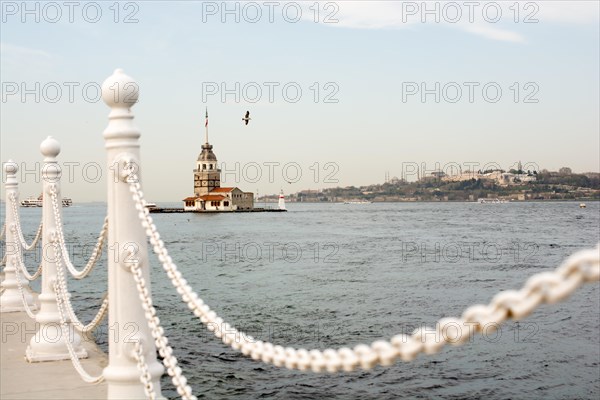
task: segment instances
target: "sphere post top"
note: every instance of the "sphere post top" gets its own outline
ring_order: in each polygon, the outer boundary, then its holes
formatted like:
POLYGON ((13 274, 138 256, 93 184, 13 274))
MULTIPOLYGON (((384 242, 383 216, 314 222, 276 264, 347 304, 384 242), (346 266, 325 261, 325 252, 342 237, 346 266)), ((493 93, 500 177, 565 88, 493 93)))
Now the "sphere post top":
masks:
POLYGON ((8 175, 16 175, 16 174, 18 170, 18 164, 11 159, 9 159, 6 163, 5 161, 3 168, 4 168, 4 172, 8 175))
POLYGON ((124 73, 123 69, 118 68, 102 83, 102 100, 111 108, 123 108, 128 109, 134 105, 138 101, 139 93, 139 87, 136 81, 131 77, 124 73))
POLYGON ((47 160, 56 158, 60 152, 60 143, 55 139, 51 136, 49 136, 40 144, 40 150, 42 154, 47 160))

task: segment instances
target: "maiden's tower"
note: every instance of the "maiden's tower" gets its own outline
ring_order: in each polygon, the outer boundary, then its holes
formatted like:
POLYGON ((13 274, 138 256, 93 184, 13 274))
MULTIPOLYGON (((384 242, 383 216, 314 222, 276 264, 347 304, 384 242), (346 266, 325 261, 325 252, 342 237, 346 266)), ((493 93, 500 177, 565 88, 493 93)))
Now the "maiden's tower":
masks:
POLYGON ((208 140, 208 112, 206 112, 205 132, 204 143, 201 147, 201 151, 196 162, 196 167, 193 171, 194 175, 194 196, 184 199, 184 207, 185 211, 227 211, 248 210, 253 209, 253 193, 249 192, 244 192, 236 187, 221 187, 220 182, 220 177, 221 171, 218 167, 217 158, 213 151, 213 147, 208 140))

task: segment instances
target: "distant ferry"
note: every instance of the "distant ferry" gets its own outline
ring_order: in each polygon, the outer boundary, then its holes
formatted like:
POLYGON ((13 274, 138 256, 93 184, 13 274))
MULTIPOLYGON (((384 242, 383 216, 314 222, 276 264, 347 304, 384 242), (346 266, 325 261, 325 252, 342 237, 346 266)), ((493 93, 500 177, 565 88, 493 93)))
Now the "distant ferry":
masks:
POLYGON ((370 204, 373 202, 371 201, 345 201, 344 204, 370 204))
MULTIPOLYGON (((24 207, 42 207, 43 205, 43 198, 41 194, 37 199, 31 196, 26 199, 21 201, 21 206, 24 207)), ((72 205, 72 199, 68 198, 63 198, 62 201, 62 206, 64 207, 68 207, 72 205)))
POLYGON ((508 203, 508 201, 504 199, 494 198, 479 198, 478 201, 478 203, 486 204, 491 203, 497 204, 500 203, 508 203))
POLYGON ((21 206, 24 207, 42 207, 42 201, 41 199, 37 199, 33 197, 29 197, 26 199, 21 201, 21 206))
POLYGON ((156 203, 148 202, 145 205, 145 207, 151 209, 153 208, 157 208, 157 204, 156 203))

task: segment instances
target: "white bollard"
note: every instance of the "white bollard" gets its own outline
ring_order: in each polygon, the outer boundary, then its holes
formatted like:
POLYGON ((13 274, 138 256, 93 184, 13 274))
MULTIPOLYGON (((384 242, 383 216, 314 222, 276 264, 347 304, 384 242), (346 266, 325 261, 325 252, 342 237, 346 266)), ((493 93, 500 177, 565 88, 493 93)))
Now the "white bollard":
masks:
POLYGON ((139 220, 133 199, 126 181, 126 166, 130 162, 139 167, 139 141, 140 133, 133 123, 133 115, 130 109, 138 99, 138 87, 135 81, 118 68, 102 85, 102 98, 111 109, 109 116, 109 123, 103 134, 107 151, 107 171, 112 171, 112 175, 108 177, 107 203, 108 211, 108 242, 117 249, 116 255, 109 257, 108 265, 109 331, 109 363, 103 373, 108 385, 108 399, 139 399, 146 398, 144 387, 140 380, 140 374, 134 354, 135 342, 140 339, 156 397, 161 397, 160 380, 165 368, 156 360, 156 348, 146 320, 133 276, 128 263, 133 257, 139 259, 146 285, 150 285, 148 261, 147 238, 139 220))
MULTIPOLYGON (((52 361, 70 358, 65 340, 70 340, 79 359, 87 357, 87 352, 81 346, 81 337, 74 329, 70 329, 69 337, 63 337, 62 333, 56 338, 56 330, 60 332, 60 318, 53 285, 57 277, 57 249, 51 241, 51 236, 56 234, 56 223, 52 204, 51 189, 55 186, 58 196, 58 204, 61 204, 60 185, 60 177, 61 173, 56 158, 60 152, 60 143, 50 136, 41 143, 40 150, 44 157, 44 165, 42 170, 43 192, 43 200, 42 273, 41 293, 38 297, 40 304, 40 311, 36 314, 37 332, 31 339, 30 343, 26 350, 26 360, 30 362, 52 361)), ((61 206, 58 212, 63 212, 61 206)))
MULTIPOLYGON (((6 208, 5 221, 6 225, 5 242, 6 265, 4 269, 5 276, 1 287, 5 290, 0 297, 0 312, 14 312, 25 311, 23 300, 16 277, 16 268, 18 264, 18 260, 22 259, 23 253, 22 247, 16 231, 16 220, 13 210, 13 204, 12 195, 16 196, 14 200, 18 205, 18 182, 17 177, 18 165, 14 161, 10 160, 4 164, 4 170, 6 174, 5 192, 6 198, 6 208)), ((36 308, 29 284, 25 277, 21 275, 20 280, 23 290, 25 300, 32 310, 36 308)))

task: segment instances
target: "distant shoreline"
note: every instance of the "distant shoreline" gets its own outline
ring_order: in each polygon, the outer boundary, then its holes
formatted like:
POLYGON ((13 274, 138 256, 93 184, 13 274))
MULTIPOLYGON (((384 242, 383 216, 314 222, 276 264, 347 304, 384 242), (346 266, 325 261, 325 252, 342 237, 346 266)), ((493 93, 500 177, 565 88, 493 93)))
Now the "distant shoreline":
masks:
MULTIPOLYGON (((544 202, 578 202, 576 203, 585 202, 600 202, 600 199, 586 198, 579 199, 539 199, 517 200, 509 200, 502 204, 513 203, 521 203, 544 202)), ((380 203, 479 203, 478 201, 456 200, 445 200, 441 201, 433 200, 412 200, 408 201, 396 200, 390 200, 388 201, 372 201, 371 204, 380 203)), ((287 201, 286 204, 345 204, 344 201, 331 202, 329 201, 311 201, 301 202, 287 201)), ((267 204, 276 204, 272 202, 267 202, 267 204)))
MULTIPOLYGON (((578 199, 538 199, 516 200, 510 200, 505 203, 523 203, 546 202, 600 202, 600 199, 588 198, 582 198, 578 199)), ((372 201, 372 204, 379 203, 479 203, 478 201, 456 200, 445 200, 441 201, 431 200, 412 200, 408 201, 396 200, 390 200, 388 201, 372 201)), ((344 204, 344 201, 338 201, 334 202, 328 201, 309 201, 301 202, 291 201, 287 200, 286 204, 344 204)), ((74 206, 81 205, 106 205, 106 202, 93 201, 91 202, 74 202, 74 206)), ((157 204, 171 204, 178 203, 177 201, 158 201, 157 204)), ((267 201, 266 204, 277 204, 277 202, 267 201)), ((0 204, 4 205, 6 201, 0 201, 0 204)), ((264 201, 260 201, 256 204, 264 204, 264 201)), ((41 209, 40 207, 32 209, 41 209)))

